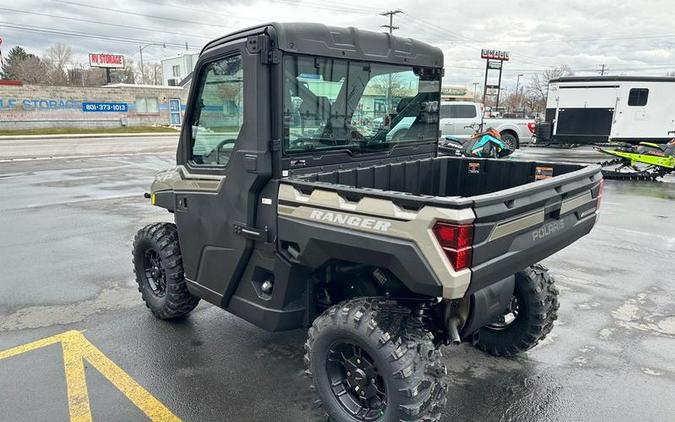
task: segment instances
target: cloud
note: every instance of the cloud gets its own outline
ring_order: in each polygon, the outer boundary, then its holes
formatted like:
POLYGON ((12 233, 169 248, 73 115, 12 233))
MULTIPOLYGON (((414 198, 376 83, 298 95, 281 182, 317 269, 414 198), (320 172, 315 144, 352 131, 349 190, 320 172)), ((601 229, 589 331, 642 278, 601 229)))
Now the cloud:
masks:
POLYGON ((144 61, 153 61, 183 53, 187 42, 189 51, 196 51, 209 40, 235 30, 269 21, 312 21, 341 26, 351 26, 380 31, 381 25, 389 22, 378 13, 396 7, 406 12, 395 17, 394 25, 400 26, 397 35, 417 38, 439 46, 445 51, 446 83, 468 84, 482 82, 484 63, 480 58, 480 48, 507 49, 513 59, 503 68, 506 86, 514 85, 517 74, 531 75, 551 66, 567 64, 578 74, 593 74, 601 63, 617 74, 643 74, 662 75, 675 69, 675 30, 668 31, 675 14, 670 2, 663 0, 640 2, 590 1, 586 0, 510 1, 486 0, 470 2, 424 1, 402 0, 396 3, 380 0, 361 2, 350 0, 332 3, 319 0, 203 0, 199 1, 121 0, 114 2, 89 2, 85 0, 5 0, 0 6, 0 36, 4 37, 3 52, 15 45, 20 45, 39 55, 52 43, 63 42, 72 46, 75 61, 86 62, 87 52, 106 52, 123 54, 137 62, 139 45, 152 42, 167 43, 166 47, 152 46, 144 50, 144 61))

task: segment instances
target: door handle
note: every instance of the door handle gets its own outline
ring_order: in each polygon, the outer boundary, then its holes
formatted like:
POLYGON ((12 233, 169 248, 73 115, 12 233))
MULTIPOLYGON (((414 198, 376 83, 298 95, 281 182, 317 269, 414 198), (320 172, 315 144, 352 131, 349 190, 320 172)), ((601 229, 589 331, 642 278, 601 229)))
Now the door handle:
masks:
POLYGON ((269 231, 266 225, 262 230, 260 229, 249 227, 243 224, 237 223, 233 223, 233 232, 238 235, 248 239, 266 242, 270 241, 269 240, 269 231))

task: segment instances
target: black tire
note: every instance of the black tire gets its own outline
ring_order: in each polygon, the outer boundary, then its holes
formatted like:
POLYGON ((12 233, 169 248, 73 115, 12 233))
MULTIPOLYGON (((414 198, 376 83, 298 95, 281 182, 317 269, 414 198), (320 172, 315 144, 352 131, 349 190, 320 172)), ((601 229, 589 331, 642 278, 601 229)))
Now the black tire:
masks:
POLYGON ((518 137, 514 134, 511 132, 506 131, 506 132, 499 133, 502 140, 509 148, 512 154, 519 146, 518 137))
POLYGON ((134 271, 139 290, 146 305, 157 318, 164 320, 178 318, 186 315, 198 305, 199 298, 190 294, 185 283, 182 259, 176 226, 170 223, 155 223, 142 228, 135 236, 132 254, 133 258, 134 271))
POLYGON ((439 350, 434 346, 433 337, 417 320, 411 318, 409 309, 392 302, 370 299, 360 299, 341 303, 330 308, 315 320, 309 331, 305 354, 306 372, 312 380, 312 389, 317 393, 325 411, 332 420, 338 422, 360 422, 374 420, 379 422, 400 421, 438 421, 446 402, 447 387, 442 378, 447 372, 439 350), (346 403, 361 403, 357 388, 365 378, 364 389, 378 392, 364 408, 369 409, 371 418, 348 411, 346 403), (349 352, 360 348, 362 361, 356 361, 365 367, 362 372, 358 365, 344 364, 345 353, 349 352), (344 390, 343 394, 338 397, 335 389, 344 390), (356 373, 351 375, 348 368, 356 373))
MULTIPOLYGON (((476 346, 483 351, 492 355, 510 357, 524 352, 535 346, 551 332, 559 307, 558 297, 559 293, 554 280, 546 268, 540 265, 534 265, 515 275, 514 299, 517 306, 516 314, 514 320, 495 323, 481 328, 479 338, 476 346)), ((506 315, 513 315, 509 310, 506 315)))

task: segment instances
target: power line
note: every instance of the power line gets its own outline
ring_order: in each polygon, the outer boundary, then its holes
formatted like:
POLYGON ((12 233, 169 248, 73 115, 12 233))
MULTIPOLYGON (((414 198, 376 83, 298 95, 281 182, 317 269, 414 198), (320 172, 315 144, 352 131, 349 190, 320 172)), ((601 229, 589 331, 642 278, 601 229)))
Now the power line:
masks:
POLYGON ((196 21, 187 20, 169 17, 145 14, 142 13, 116 9, 86 4, 84 3, 73 2, 64 0, 53 0, 56 2, 64 4, 90 8, 99 10, 103 10, 118 13, 131 15, 144 17, 148 18, 164 20, 182 23, 188 23, 197 25, 202 26, 206 26, 222 28, 233 30, 237 28, 227 26, 196 21))
MULTIPOLYGON (((164 42, 155 40, 139 39, 114 36, 81 32, 65 31, 60 29, 39 27, 28 25, 19 25, 0 21, 0 27, 10 28, 15 30, 48 34, 65 36, 77 38, 109 40, 125 43, 137 44, 140 43, 163 43, 167 45, 184 48, 186 44, 182 43, 164 42)), ((190 47, 193 50, 199 50, 198 48, 190 47)))
POLYGON ((379 13, 379 9, 369 7, 361 6, 362 7, 354 6, 348 6, 344 5, 340 6, 314 2, 302 1, 280 0, 276 0, 272 3, 282 3, 294 6, 302 7, 306 7, 318 9, 325 9, 338 11, 342 11, 350 13, 363 14, 371 15, 372 14, 379 13))
POLYGON ((26 14, 53 18, 97 24, 98 25, 104 25, 139 30, 157 33, 162 33, 197 38, 205 40, 208 40, 208 38, 192 34, 182 33, 141 27, 128 25, 117 24, 99 21, 56 15, 48 14, 46 13, 32 12, 14 9, 0 7, 0 10, 9 12, 26 14))

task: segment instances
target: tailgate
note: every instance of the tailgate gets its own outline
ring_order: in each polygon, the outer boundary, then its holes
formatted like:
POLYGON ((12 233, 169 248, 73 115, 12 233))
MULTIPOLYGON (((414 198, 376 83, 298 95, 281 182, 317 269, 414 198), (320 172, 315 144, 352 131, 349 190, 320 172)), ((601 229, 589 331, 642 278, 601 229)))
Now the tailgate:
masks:
POLYGON ((597 218, 597 208, 602 178, 599 165, 590 165, 579 170, 533 183, 487 195, 473 197, 476 217, 475 224, 471 282, 469 293, 473 292, 515 273, 553 254, 590 232, 597 218))

